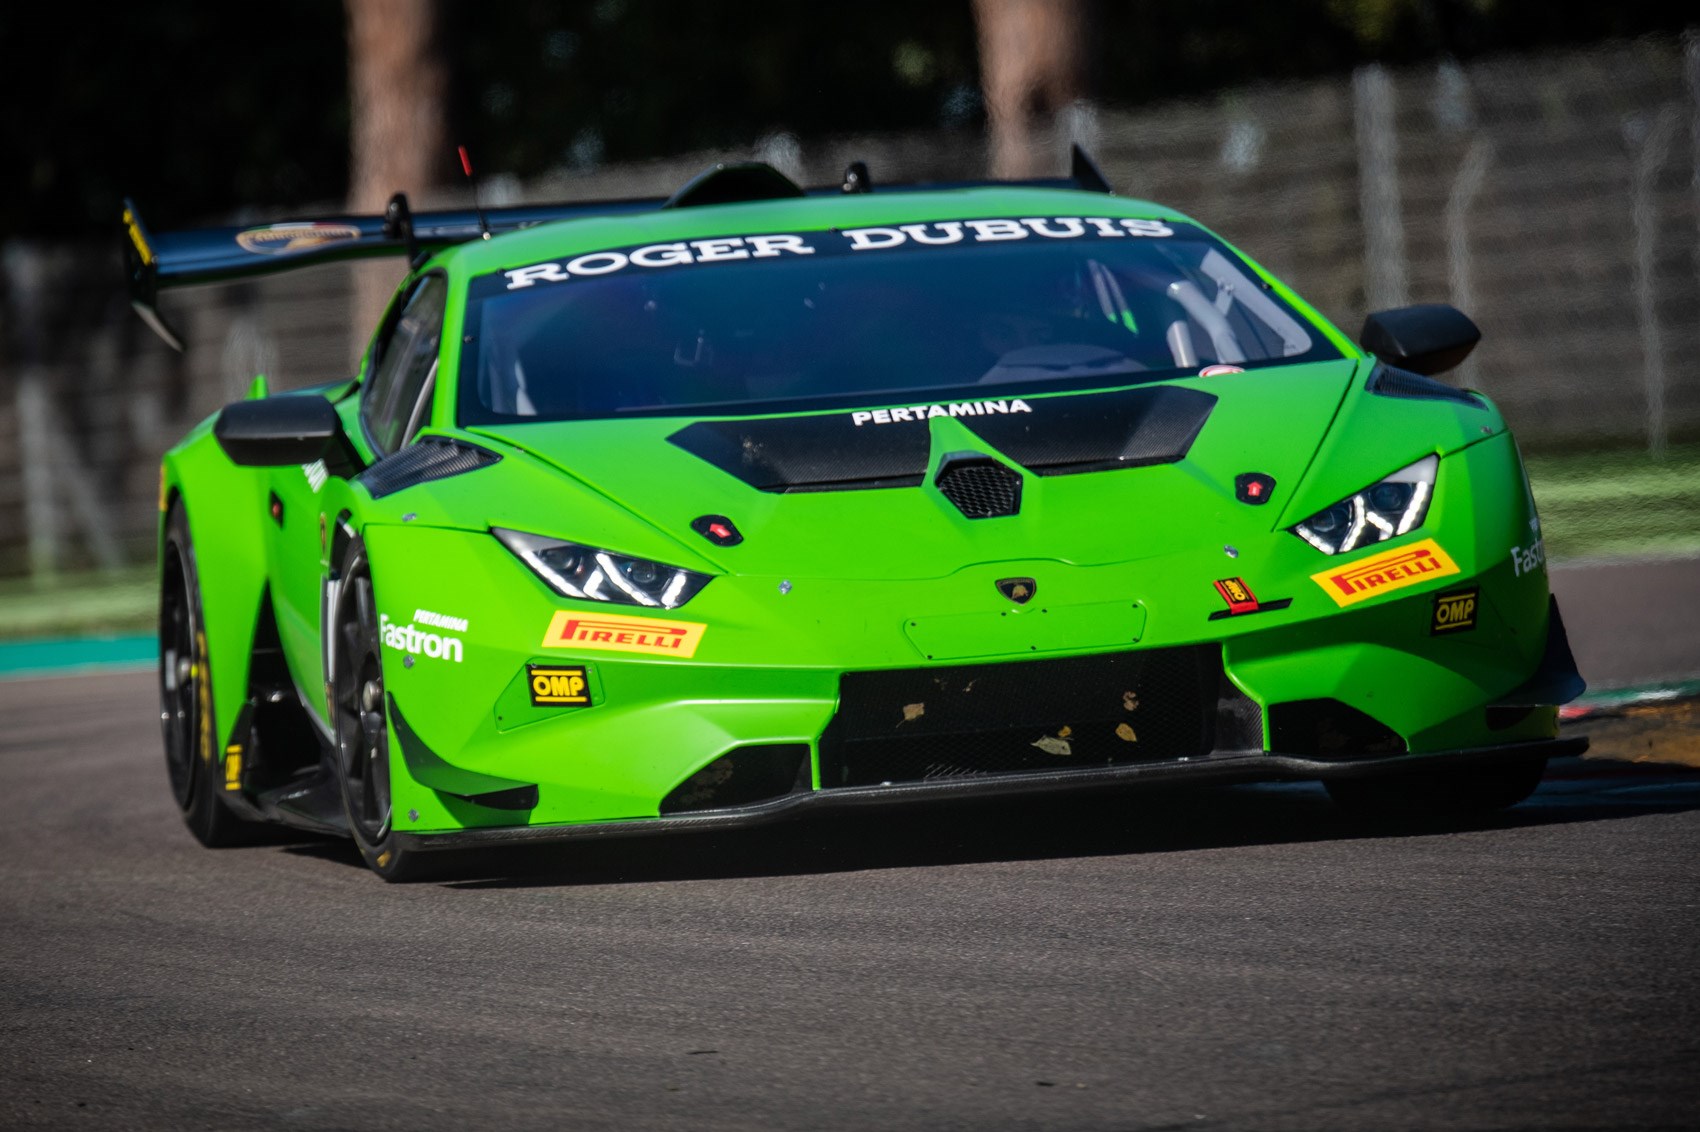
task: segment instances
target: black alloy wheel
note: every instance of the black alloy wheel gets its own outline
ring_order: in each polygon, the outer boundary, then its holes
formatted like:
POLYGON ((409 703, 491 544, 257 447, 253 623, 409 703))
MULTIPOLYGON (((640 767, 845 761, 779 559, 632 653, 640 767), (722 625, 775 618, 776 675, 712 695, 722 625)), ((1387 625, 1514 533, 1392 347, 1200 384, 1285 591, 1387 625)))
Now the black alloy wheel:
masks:
POLYGON ((361 539, 356 538, 345 556, 334 615, 335 649, 332 684, 338 774, 348 828, 367 864, 388 882, 421 879, 425 873, 421 852, 404 850, 395 837, 390 768, 391 756, 382 665, 382 650, 371 572, 361 539))
POLYGON ((183 505, 175 501, 168 517, 162 562, 159 626, 160 657, 158 669, 163 740, 170 789, 188 828, 204 846, 219 847, 245 843, 250 826, 228 808, 223 800, 209 655, 194 552, 183 505))

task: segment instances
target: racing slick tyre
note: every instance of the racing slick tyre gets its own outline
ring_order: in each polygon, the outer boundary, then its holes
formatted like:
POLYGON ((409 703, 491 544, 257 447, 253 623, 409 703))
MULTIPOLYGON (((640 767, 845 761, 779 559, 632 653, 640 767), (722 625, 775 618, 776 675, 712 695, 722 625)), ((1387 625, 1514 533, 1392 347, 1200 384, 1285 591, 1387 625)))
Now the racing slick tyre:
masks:
POLYGON ((159 676, 162 728, 170 789, 188 828, 204 846, 216 848, 248 843, 255 827, 232 812, 222 798, 217 755, 218 736, 211 690, 211 672, 195 555, 182 501, 174 501, 168 516, 162 558, 159 628, 160 655, 159 676))
POLYGON ((391 797, 390 753, 382 667, 382 650, 369 564, 361 538, 355 537, 344 556, 340 587, 333 620, 335 647, 333 667, 334 728, 337 771, 348 829, 367 865, 384 880, 397 883, 423 879, 435 872, 436 856, 402 849, 395 835, 391 797))
POLYGON ((1325 785, 1334 802, 1349 813, 1369 817, 1436 818, 1465 818, 1508 808, 1528 798, 1540 784, 1546 763, 1545 757, 1536 756, 1498 762, 1484 767, 1467 767, 1366 779, 1329 780, 1325 785))

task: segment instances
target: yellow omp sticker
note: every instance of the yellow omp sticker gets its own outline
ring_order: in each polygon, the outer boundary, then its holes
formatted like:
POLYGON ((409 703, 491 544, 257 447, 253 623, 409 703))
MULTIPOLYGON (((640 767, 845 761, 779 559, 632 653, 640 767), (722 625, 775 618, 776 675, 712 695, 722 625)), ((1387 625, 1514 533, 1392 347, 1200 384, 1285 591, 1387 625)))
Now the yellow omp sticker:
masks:
POLYGON ((528 678, 531 701, 534 706, 588 706, 592 703, 589 692, 586 669, 581 666, 557 666, 527 665, 528 678))
POLYGON ((1459 574, 1461 569, 1431 538, 1411 545, 1377 554, 1349 565, 1311 575, 1312 580, 1322 587, 1337 604, 1342 607, 1428 581, 1459 574))
POLYGON ((1476 627, 1479 596, 1479 586, 1466 590, 1435 595, 1430 634, 1435 635, 1472 630, 1476 627))
POLYGON ((685 658, 693 656, 706 628, 705 624, 613 615, 587 616, 577 612, 556 611, 541 644, 542 648, 610 651, 685 658))

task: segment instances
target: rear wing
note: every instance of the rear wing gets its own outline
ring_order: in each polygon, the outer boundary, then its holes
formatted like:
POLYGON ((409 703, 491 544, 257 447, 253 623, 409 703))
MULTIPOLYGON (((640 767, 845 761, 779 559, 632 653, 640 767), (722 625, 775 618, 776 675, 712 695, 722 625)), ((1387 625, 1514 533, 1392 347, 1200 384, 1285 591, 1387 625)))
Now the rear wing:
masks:
POLYGON ((443 247, 515 231, 557 220, 654 209, 660 201, 615 201, 486 209, 411 213, 404 194, 397 193, 382 216, 339 216, 238 227, 207 228, 152 234, 142 221, 134 204, 125 199, 122 219, 124 260, 131 304, 144 321, 172 347, 183 351, 183 340, 158 311, 158 297, 161 289, 231 281, 321 264, 381 256, 404 255, 414 259, 443 247))
POLYGON ((962 182, 918 185, 874 184, 863 162, 851 163, 841 185, 804 191, 774 169, 761 163, 732 163, 712 166, 668 198, 619 200, 412 213, 405 194, 395 193, 382 216, 335 216, 240 227, 220 227, 151 234, 134 204, 126 198, 122 216, 124 261, 131 304, 143 320, 172 347, 182 352, 184 340, 162 315, 157 304, 161 289, 226 282, 321 264, 381 256, 406 255, 414 264, 441 248, 562 220, 743 201, 829 194, 953 189, 1011 184, 1109 193, 1111 188, 1091 159, 1077 146, 1073 148, 1071 176, 1010 182, 962 182))

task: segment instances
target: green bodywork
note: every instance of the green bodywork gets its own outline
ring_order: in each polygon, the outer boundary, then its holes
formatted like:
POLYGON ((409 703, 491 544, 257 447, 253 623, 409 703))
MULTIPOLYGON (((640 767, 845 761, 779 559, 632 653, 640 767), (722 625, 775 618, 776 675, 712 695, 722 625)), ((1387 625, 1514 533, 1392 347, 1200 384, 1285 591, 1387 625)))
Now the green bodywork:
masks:
MULTIPOLYGON (((325 584, 351 531, 365 539, 380 614, 462 642, 461 659, 385 649, 384 683, 393 698, 391 768, 396 829, 413 833, 655 817, 668 791, 736 745, 817 742, 836 710, 840 673, 1220 642, 1228 678, 1259 704, 1332 697, 1383 722, 1418 753, 1553 737, 1557 712, 1539 709, 1505 729, 1489 730, 1483 707, 1531 677, 1544 649, 1549 605, 1546 571, 1513 560, 1540 537, 1515 443, 1491 405, 1378 396, 1364 390, 1374 361, 1277 280, 1263 276, 1343 357, 1170 382, 1220 398, 1202 431, 1180 462, 1081 475, 1028 476, 1019 515, 970 521, 931 486, 791 494, 759 492, 666 441, 691 418, 657 417, 460 429, 455 408, 468 280, 488 273, 608 248, 685 239, 961 218, 1073 215, 1187 220, 1151 203, 1063 191, 997 188, 768 201, 567 221, 440 251, 415 272, 444 271, 451 288, 428 433, 468 439, 504 457, 495 465, 373 498, 361 484, 330 474, 317 487, 301 467, 237 468, 204 423, 165 456, 161 497, 185 507, 199 562, 220 751, 235 744, 257 625, 268 602, 292 679, 307 708, 327 720, 322 614, 325 584), (552 536, 702 572, 714 580, 682 609, 660 611, 561 598, 491 534, 492 527, 552 536), (1440 464, 1427 521, 1399 539, 1331 558, 1287 531, 1309 515, 1432 453, 1440 464), (691 660, 541 647, 558 610, 671 620, 705 626, 691 660), (1311 575, 1433 538, 1460 572, 1341 608, 1311 575), (585 665, 594 705, 569 709, 532 706, 526 664, 585 665), (1478 626, 1470 633, 1431 634, 1435 593, 1480 586, 1478 626), (1236 577, 1287 608, 1223 619, 1214 580, 1236 577), (535 783, 539 802, 528 813, 486 807, 459 797, 535 783), (733 514, 747 541, 721 549, 690 532, 696 516, 733 514), (1234 476, 1254 468, 1280 484, 1272 506, 1250 507, 1235 500, 1234 476), (1015 575, 1040 579, 1041 598, 1021 607, 1001 598, 992 582, 1015 575), (466 621, 460 633, 417 623, 416 610, 466 621)), ((986 446, 958 421, 945 416, 907 426, 931 430, 932 469, 944 454, 986 446)), ((355 392, 337 402, 348 435, 370 462, 355 392)))

